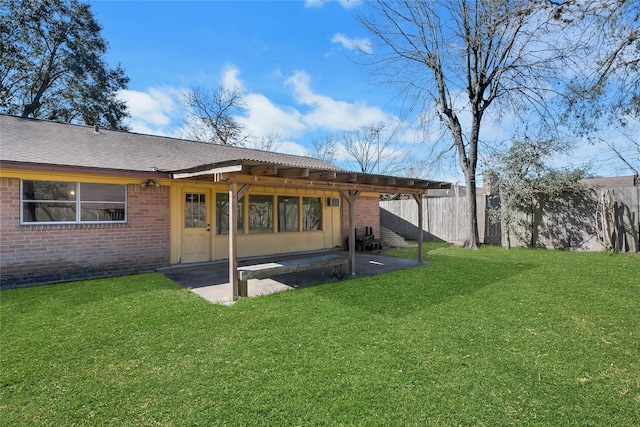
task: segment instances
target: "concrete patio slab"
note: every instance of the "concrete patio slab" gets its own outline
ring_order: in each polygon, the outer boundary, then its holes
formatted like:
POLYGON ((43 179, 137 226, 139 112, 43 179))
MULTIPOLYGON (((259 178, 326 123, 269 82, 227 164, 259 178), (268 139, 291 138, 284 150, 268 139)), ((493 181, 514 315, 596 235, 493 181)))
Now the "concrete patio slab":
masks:
MULTIPOLYGON (((181 265, 157 270, 171 279, 211 302, 228 305, 233 303, 232 288, 229 282, 227 260, 193 265, 181 265)), ((330 282, 334 280, 332 267, 304 271, 274 276, 266 279, 252 279, 248 281, 248 293, 250 297, 280 292, 310 285, 330 282)), ((393 257, 377 253, 356 253, 356 277, 373 275, 420 265, 416 260, 393 257)), ((237 262, 239 266, 267 263, 318 256, 318 254, 338 254, 348 258, 348 251, 318 251, 305 253, 242 259, 237 262)))

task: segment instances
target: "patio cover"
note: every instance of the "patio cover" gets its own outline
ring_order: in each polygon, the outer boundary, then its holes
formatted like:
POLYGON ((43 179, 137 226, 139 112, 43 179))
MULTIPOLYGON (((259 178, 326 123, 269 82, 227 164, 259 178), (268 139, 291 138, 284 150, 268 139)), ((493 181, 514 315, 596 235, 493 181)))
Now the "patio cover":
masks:
MULTIPOLYGON (((408 178, 384 175, 343 171, 330 165, 319 165, 316 159, 309 159, 309 165, 294 165, 269 161, 241 160, 217 163, 205 164, 187 169, 172 171, 169 176, 173 179, 198 179, 229 184, 229 280, 232 285, 233 300, 237 300, 239 293, 237 267, 237 222, 238 218, 237 201, 254 185, 265 185, 298 188, 309 188, 339 191, 349 205, 349 273, 355 277, 355 203, 362 192, 374 192, 384 194, 411 194, 418 204, 418 229, 423 229, 422 199, 429 189, 447 189, 451 187, 450 183, 420 179, 408 178)), ((422 233, 418 233, 418 261, 423 263, 423 240, 422 233)))

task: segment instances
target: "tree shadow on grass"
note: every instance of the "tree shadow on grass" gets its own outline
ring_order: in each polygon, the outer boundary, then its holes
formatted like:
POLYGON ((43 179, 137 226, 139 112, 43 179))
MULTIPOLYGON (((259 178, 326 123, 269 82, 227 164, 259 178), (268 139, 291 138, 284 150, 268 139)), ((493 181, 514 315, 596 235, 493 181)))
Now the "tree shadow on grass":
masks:
POLYGON ((520 273, 524 270, 533 268, 533 265, 520 263, 516 265, 506 261, 502 262, 442 255, 427 256, 429 264, 374 276, 351 279, 331 287, 331 289, 319 290, 324 295, 338 300, 343 304, 357 307, 370 313, 396 317, 402 317, 418 310, 425 310, 461 296, 472 294, 486 287, 520 273))

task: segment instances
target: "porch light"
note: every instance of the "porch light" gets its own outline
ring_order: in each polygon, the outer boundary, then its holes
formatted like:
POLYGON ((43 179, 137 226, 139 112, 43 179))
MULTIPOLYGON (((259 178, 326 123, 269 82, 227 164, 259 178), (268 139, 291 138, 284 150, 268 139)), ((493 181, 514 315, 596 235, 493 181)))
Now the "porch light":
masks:
POLYGON ((141 183, 141 187, 143 188, 147 188, 152 186, 159 187, 160 185, 160 184, 151 179, 150 179, 143 183, 141 183))

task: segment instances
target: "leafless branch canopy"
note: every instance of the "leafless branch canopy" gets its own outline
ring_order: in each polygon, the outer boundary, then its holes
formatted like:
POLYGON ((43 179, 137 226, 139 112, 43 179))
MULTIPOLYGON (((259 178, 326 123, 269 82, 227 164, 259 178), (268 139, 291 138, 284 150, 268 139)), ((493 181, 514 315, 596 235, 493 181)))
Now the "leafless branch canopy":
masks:
POLYGON ((617 159, 620 161, 637 176, 640 175, 639 168, 640 170, 640 138, 636 135, 632 135, 625 133, 622 134, 626 137, 626 144, 618 144, 617 146, 611 141, 607 141, 607 145, 617 159))
POLYGON ((277 152, 281 146, 283 142, 282 136, 279 134, 274 132, 269 134, 265 136, 257 137, 251 136, 247 136, 242 145, 247 148, 264 151, 277 152))
POLYGON ((393 141, 395 134, 395 129, 390 125, 380 123, 376 125, 364 127, 358 130, 344 133, 342 137, 345 150, 354 162, 356 163, 359 170, 364 173, 374 173, 392 175, 404 175, 407 163, 405 155, 399 151, 394 147, 393 141))
POLYGON ((355 160, 362 173, 376 173, 376 167, 380 164, 381 152, 389 142, 382 139, 383 147, 380 147, 380 132, 384 126, 380 125, 379 126, 367 127, 362 128, 356 131, 343 133, 343 138, 345 149, 350 156, 355 160))
POLYGON ((592 0, 564 2, 563 7, 558 10, 558 19, 570 21, 586 46, 578 60, 578 66, 572 79, 569 108, 565 117, 584 133, 598 128, 602 124, 625 124, 628 116, 640 117, 640 3, 635 0, 592 0))
POLYGON ((468 246, 475 247, 478 241, 478 229, 475 220, 475 181, 481 128, 485 114, 490 107, 495 106, 498 111, 508 111, 525 116, 534 114, 543 119, 556 116, 549 114, 553 100, 561 93, 558 78, 569 57, 553 33, 567 25, 550 18, 550 11, 557 6, 545 1, 467 0, 400 0, 394 1, 377 0, 368 2, 367 10, 358 19, 378 42, 369 58, 373 71, 386 82, 396 85, 400 97, 408 103, 406 107, 423 113, 432 109, 449 134, 457 153, 458 161, 465 176, 469 197, 470 217, 468 246))
POLYGON ((185 129, 189 136, 196 140, 226 145, 240 145, 246 137, 243 126, 235 120, 234 116, 243 113, 245 109, 242 91, 238 88, 228 88, 221 86, 214 90, 210 90, 202 87, 196 87, 185 91, 182 98, 183 104, 190 111, 185 124, 185 129))
POLYGON ((327 134, 320 138, 313 139, 311 142, 311 149, 307 148, 306 152, 307 156, 313 157, 331 163, 335 163, 338 156, 338 139, 331 135, 327 134))

